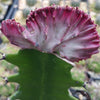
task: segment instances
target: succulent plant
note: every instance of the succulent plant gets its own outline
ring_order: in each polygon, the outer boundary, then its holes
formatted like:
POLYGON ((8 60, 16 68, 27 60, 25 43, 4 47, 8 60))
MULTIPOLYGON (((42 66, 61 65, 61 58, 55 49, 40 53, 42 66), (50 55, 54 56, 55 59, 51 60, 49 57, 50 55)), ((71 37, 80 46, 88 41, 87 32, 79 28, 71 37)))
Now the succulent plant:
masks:
POLYGON ((96 18, 96 24, 100 25, 100 14, 98 14, 96 18))
POLYGON ((11 43, 23 49, 16 54, 12 54, 6 55, 5 60, 15 65, 19 66, 19 73, 14 76, 8 77, 9 81, 16 82, 20 84, 19 92, 18 90, 11 98, 11 100, 19 99, 24 100, 71 100, 71 96, 68 96, 68 88, 78 86, 82 86, 83 82, 78 82, 77 84, 76 80, 72 79, 70 71, 72 67, 73 62, 77 62, 84 59, 90 58, 93 54, 98 53, 99 43, 99 35, 98 35, 96 30, 96 26, 89 16, 82 11, 77 8, 73 8, 68 6, 66 7, 49 7, 38 9, 34 11, 31 11, 31 12, 26 21, 26 24, 27 28, 25 28, 18 23, 14 20, 10 19, 7 20, 2 22, 1 26, 1 30, 4 35, 8 38, 11 43), (67 63, 67 62, 71 61, 71 64, 67 63))
POLYGON ((56 4, 54 5, 59 5, 60 0, 49 0, 50 5, 56 4))
POLYGON ((71 6, 75 7, 79 7, 80 5, 80 0, 75 1, 77 0, 71 0, 71 6))
POLYGON ((23 17, 26 18, 30 12, 32 10, 30 8, 26 8, 24 9, 23 10, 23 17))
POLYGON ((100 0, 96 0, 95 3, 95 8, 96 10, 100 10, 100 0))
POLYGON ((26 2, 28 6, 32 6, 36 4, 37 0, 26 0, 26 2))

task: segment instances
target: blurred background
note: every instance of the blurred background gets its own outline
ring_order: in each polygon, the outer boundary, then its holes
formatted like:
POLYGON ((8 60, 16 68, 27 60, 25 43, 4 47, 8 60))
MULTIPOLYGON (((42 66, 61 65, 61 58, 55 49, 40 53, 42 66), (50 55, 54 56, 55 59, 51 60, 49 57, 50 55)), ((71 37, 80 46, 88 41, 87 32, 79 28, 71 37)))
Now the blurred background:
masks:
MULTIPOLYGON (((13 19, 13 18, 18 22, 19 22, 24 26, 25 26, 27 15, 31 12, 29 11, 34 10, 42 7, 51 6, 54 4, 62 6, 70 5, 68 6, 78 7, 85 12, 90 15, 92 19, 97 25, 97 30, 99 34, 100 32, 100 0, 0 0, 0 23, 4 20, 9 19, 13 19)), ((85 82, 86 86, 84 85, 85 86, 81 88, 77 87, 75 88, 71 87, 69 90, 70 95, 74 96, 76 99, 77 100, 100 100, 100 53, 95 55, 90 59, 85 61, 84 60, 79 62, 80 63, 76 63, 76 66, 71 70, 72 76, 75 79, 80 80, 85 82)), ((6 78, 7 76, 12 75, 18 72, 18 67, 10 64, 5 61, 0 61, 0 100, 8 100, 7 98, 12 95, 15 91, 17 91, 19 85, 16 83, 9 83, 6 78)), ((6 37, 0 32, 0 52, 2 52, 6 54, 12 53, 16 53, 19 49, 19 48, 15 46, 10 44, 6 37)))

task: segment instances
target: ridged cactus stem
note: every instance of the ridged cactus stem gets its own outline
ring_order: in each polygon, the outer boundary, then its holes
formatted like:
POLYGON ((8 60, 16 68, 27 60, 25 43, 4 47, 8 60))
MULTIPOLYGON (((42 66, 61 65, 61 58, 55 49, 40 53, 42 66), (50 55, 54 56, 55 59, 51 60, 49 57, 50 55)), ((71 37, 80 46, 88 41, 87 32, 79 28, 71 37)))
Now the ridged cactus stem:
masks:
POLYGON ((73 80, 71 76, 70 70, 72 69, 72 66, 54 55, 45 53, 42 53, 38 51, 34 50, 20 50, 18 54, 6 55, 6 59, 5 60, 9 62, 18 66, 20 70, 19 69, 19 74, 17 74, 14 76, 12 76, 8 77, 8 80, 12 82, 16 82, 20 84, 20 87, 18 92, 16 92, 12 97, 11 95, 11 100, 19 99, 22 100, 71 100, 71 98, 68 93, 68 88, 76 86, 82 86, 83 83, 79 82, 78 84, 77 81, 73 80), (18 95, 15 95, 16 94, 18 95))

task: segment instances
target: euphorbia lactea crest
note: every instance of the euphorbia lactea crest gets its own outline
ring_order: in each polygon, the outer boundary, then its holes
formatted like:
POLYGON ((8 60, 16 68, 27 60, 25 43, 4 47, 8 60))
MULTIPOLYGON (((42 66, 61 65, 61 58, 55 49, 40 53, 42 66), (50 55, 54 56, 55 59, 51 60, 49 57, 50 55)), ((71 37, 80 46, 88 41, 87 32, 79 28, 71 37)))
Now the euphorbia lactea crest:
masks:
POLYGON ((39 9, 31 12, 26 21, 26 29, 14 20, 9 19, 5 21, 2 22, 1 26, 1 30, 10 41, 11 43, 16 45, 24 49, 37 49, 43 52, 51 53, 60 55, 60 56, 65 58, 68 60, 73 61, 71 62, 77 61, 91 57, 91 55, 96 53, 98 52, 99 42, 99 37, 96 30, 96 26, 92 20, 91 20, 90 16, 86 14, 82 11, 77 8, 76 9, 71 7, 67 7, 48 7, 39 9))

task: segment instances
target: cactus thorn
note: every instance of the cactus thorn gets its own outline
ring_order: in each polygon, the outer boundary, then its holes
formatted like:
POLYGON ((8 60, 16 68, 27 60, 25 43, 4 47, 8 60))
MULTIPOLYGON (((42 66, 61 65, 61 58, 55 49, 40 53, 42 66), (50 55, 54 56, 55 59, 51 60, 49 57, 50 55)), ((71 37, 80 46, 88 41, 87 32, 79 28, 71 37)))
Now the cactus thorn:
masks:
POLYGON ((0 51, 1 58, 0 56, 0 60, 4 60, 5 58, 5 54, 1 52, 0 51))
POLYGON ((1 77, 4 79, 5 83, 4 85, 7 85, 8 81, 9 82, 7 77, 1 77))

